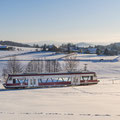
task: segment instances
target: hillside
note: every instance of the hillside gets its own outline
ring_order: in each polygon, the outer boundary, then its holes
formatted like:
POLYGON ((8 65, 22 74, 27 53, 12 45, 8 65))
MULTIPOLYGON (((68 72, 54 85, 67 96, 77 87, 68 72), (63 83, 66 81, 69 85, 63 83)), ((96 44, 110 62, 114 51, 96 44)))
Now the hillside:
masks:
POLYGON ((2 41, 1 39, 0 44, 1 45, 13 46, 22 47, 31 47, 31 45, 21 43, 10 41, 2 41))
MULTIPOLYGON (((45 120, 62 120, 60 119, 67 120, 75 120, 73 119, 80 120, 78 119, 85 120, 119 120, 120 118, 120 112, 119 114, 120 106, 119 107, 120 99, 120 63, 119 56, 101 56, 86 54, 77 54, 77 59, 81 60, 79 63, 78 68, 81 69, 83 68, 84 64, 88 63, 88 70, 97 72, 98 81, 99 79, 100 81, 97 85, 79 86, 66 87, 52 88, 27 89, 9 90, 3 88, 2 83, 0 86, 0 100, 1 106, 0 115, 2 120, 11 120, 15 119, 22 120, 40 120, 38 119, 45 120), (117 59, 117 62, 112 60, 117 59), (95 63, 94 60, 99 60, 95 63), (104 59, 101 62, 100 59, 104 59)), ((7 59, 8 61, 10 57, 4 55, 11 55, 16 54, 18 59, 22 59, 23 61, 21 61, 24 66, 26 66, 29 61, 25 61, 26 60, 46 58, 47 59, 57 59, 62 58, 61 65, 62 63, 63 65, 64 61, 65 54, 56 54, 53 52, 37 52, 23 51, 25 53, 20 53, 21 51, 0 51, 0 57, 7 57, 5 58, 1 58, 0 65, 0 77, 2 72, 2 68, 6 65, 7 59)), ((1 80, 2 78, 1 76, 0 78, 1 80)))

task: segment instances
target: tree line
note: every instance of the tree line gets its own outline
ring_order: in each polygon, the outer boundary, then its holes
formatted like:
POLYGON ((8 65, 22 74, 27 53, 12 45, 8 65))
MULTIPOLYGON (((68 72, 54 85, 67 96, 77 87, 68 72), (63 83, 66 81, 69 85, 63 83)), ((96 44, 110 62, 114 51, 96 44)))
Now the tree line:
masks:
POLYGON ((21 62, 15 57, 10 58, 3 69, 3 73, 2 74, 4 79, 6 79, 9 73, 10 74, 25 73, 43 73, 58 72, 73 72, 78 70, 77 67, 79 65, 79 61, 76 61, 76 55, 73 55, 65 57, 65 59, 64 63, 60 63, 60 62, 56 60, 52 60, 38 59, 34 59, 29 62, 28 63, 25 67, 22 63, 23 62, 21 62))

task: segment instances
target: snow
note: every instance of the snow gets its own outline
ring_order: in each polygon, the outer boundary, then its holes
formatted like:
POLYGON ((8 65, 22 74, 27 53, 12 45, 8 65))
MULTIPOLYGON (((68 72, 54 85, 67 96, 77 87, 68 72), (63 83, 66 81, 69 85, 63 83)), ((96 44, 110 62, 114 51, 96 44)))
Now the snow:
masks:
MULTIPOLYGON (((3 120, 58 120, 111 120, 119 120, 120 118, 120 63, 119 56, 100 56, 92 55, 78 54, 78 59, 82 59, 83 61, 80 61, 78 68, 81 69, 83 68, 84 64, 88 63, 88 70, 97 72, 98 79, 101 81, 96 85, 84 86, 62 87, 56 88, 48 88, 34 89, 12 90, 8 90, 4 89, 2 85, 0 85, 0 119, 3 120), (94 60, 103 59, 108 61, 102 61, 95 62, 91 61, 85 61, 83 60, 90 59, 94 60), (115 60, 113 59, 117 59, 117 61, 109 61, 110 60, 115 60)), ((42 57, 40 56, 46 56, 46 58, 55 59, 63 58, 63 57, 67 55, 61 54, 56 55, 50 52, 51 53, 35 53, 19 55, 17 58, 26 60, 24 59, 29 59, 38 58, 39 55, 41 59, 42 57)), ((6 61, 0 61, 0 73, 2 73, 2 69, 5 65, 6 61)), ((4 57, 6 54, 10 55, 6 52, 0 54, 4 57)), ((5 58, 1 60, 9 59, 9 57, 5 58)), ((13 54, 15 53, 14 51, 13 54)))
POLYGON ((120 107, 119 105, 120 101, 120 84, 114 84, 110 83, 108 84, 101 84, 88 86, 68 87, 56 88, 36 89, 16 90, 11 90, 1 91, 0 98, 0 107, 1 105, 0 111, 0 115, 2 120, 9 120, 15 118, 13 119, 24 120, 22 119, 29 120, 37 120, 39 119, 44 120, 48 120, 59 119, 57 120, 66 119, 70 119, 70 120, 74 119, 78 119, 89 120, 87 119, 96 120, 100 119, 104 120, 111 119, 109 120, 119 119, 120 115, 119 111, 120 107))

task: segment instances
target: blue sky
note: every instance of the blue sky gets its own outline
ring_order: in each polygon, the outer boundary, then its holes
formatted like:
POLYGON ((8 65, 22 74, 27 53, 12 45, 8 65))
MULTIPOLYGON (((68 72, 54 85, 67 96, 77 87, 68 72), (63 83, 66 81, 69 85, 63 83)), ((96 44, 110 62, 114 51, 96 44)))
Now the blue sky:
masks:
POLYGON ((80 42, 120 42, 120 0, 0 0, 0 40, 12 40, 18 42, 36 42, 49 40, 53 41, 66 42, 71 42, 75 43, 80 42))

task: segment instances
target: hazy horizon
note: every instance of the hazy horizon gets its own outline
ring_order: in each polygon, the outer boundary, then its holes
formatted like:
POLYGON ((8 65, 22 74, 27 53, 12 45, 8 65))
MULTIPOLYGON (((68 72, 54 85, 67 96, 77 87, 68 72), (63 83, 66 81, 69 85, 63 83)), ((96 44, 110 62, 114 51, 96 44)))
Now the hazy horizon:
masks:
POLYGON ((106 45, 114 43, 117 43, 115 42, 88 42, 90 41, 86 42, 82 41, 78 42, 73 42, 75 41, 71 42, 67 41, 68 42, 57 41, 51 40, 50 42, 50 40, 36 41, 26 42, 28 41, 20 41, 6 40, 0 40, 1 41, 9 41, 21 43, 26 44, 32 45, 35 44, 42 44, 40 45, 47 44, 53 44, 58 45, 71 43, 74 44, 84 43, 83 44, 85 43, 86 44, 101 45, 106 45))
POLYGON ((72 43, 86 42, 93 43, 107 43, 120 42, 120 18, 119 14, 120 8, 120 1, 118 0, 102 0, 98 1, 94 0, 58 0, 60 1, 54 0, 4 0, 0 0, 0 16, 1 14, 0 25, 1 29, 0 30, 0 40, 11 40, 15 42, 29 43, 33 42, 48 41, 67 43, 71 42, 72 43))

